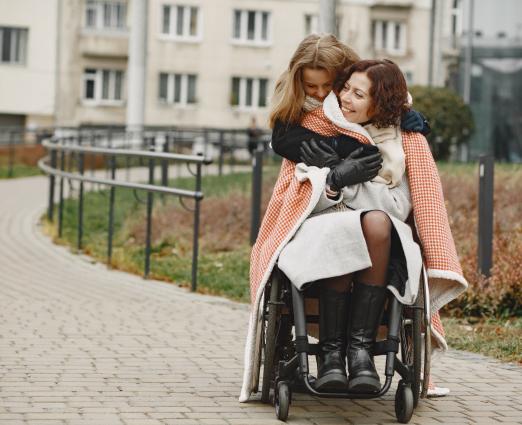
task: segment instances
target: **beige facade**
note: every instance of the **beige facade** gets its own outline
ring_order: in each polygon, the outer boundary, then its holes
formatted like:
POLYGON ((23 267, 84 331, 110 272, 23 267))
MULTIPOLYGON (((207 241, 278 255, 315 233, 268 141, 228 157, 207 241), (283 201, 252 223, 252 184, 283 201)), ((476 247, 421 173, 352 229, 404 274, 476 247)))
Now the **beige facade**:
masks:
POLYGON ((53 125, 55 106, 57 20, 57 6, 58 0, 26 0, 20 1, 0 0, 0 125, 21 125, 30 127, 53 125))
MULTIPOLYGON (((148 0, 145 120, 145 125, 233 128, 245 128, 255 115, 260 126, 266 126, 270 97, 277 79, 286 66, 297 45, 308 32, 317 30, 319 0, 148 0)), ((19 0, 15 6, 8 0, 0 0, 0 5, 10 3, 11 13, 6 17, 3 11, 0 20, 15 21, 32 10, 34 30, 30 31, 29 47, 38 41, 46 47, 38 50, 30 63, 38 63, 38 70, 45 64, 46 72, 33 74, 31 93, 43 98, 38 102, 23 100, 14 91, 27 86, 26 79, 13 70, 6 97, 3 88, 0 100, 0 114, 10 110, 32 115, 38 110, 53 116, 58 126, 125 124, 130 17, 133 0, 47 0, 43 2, 35 0, 19 0), (45 25, 49 32, 38 36, 37 29, 45 25)), ((337 0, 338 37, 353 48, 364 58, 387 57, 398 63, 410 84, 428 84, 430 14, 431 0, 337 0)), ((8 74, 0 64, 0 85, 8 74)))

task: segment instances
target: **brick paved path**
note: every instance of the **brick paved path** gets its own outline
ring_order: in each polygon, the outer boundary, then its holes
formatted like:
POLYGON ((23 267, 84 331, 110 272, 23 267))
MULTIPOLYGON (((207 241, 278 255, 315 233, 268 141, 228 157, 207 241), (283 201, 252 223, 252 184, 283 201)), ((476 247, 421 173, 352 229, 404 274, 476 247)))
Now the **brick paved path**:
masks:
MULTIPOLYGON (((218 298, 191 294, 174 286, 107 269, 104 265, 94 264, 87 258, 70 254, 65 248, 55 246, 41 234, 37 222, 45 207, 47 181, 41 177, 0 182, 0 424, 88 424, 99 425, 122 424, 148 425, 157 424, 275 424, 273 408, 254 401, 243 405, 237 402, 242 371, 242 353, 248 314, 247 307, 218 298)), ((438 383, 451 387, 451 395, 443 399, 422 401, 411 424, 522 423, 522 368, 498 363, 484 357, 453 351, 438 362, 434 372, 438 383)), ((289 424, 391 423, 395 422, 392 393, 382 399, 373 401, 321 400, 298 395, 291 407, 289 424)))

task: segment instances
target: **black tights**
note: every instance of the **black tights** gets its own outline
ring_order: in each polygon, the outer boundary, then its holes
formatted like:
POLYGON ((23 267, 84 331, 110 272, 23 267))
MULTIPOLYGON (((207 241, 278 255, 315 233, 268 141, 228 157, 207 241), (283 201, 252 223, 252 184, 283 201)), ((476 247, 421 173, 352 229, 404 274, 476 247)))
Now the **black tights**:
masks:
MULTIPOLYGON (((382 286, 386 285, 387 272, 390 255, 392 223, 387 214, 379 210, 375 210, 363 214, 361 218, 361 223, 364 236, 373 266, 355 273, 355 280, 369 285, 382 286)), ((353 274, 349 274, 323 280, 322 284, 326 285, 329 288, 338 292, 344 292, 348 290, 353 278, 353 274)))

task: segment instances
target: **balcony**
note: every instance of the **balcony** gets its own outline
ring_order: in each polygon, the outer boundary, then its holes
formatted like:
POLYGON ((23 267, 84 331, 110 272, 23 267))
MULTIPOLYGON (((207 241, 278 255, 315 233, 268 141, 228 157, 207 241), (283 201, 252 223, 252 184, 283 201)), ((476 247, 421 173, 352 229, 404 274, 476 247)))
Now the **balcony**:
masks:
POLYGON ((92 30, 88 29, 82 29, 79 45, 80 52, 84 56, 109 57, 114 58, 126 58, 128 55, 128 44, 129 34, 128 30, 116 31, 92 30))
POLYGON ((440 38, 440 46, 442 55, 446 57, 458 57, 460 49, 461 40, 456 36, 448 36, 440 38))
POLYGON ((409 8, 413 7, 415 2, 414 0, 376 0, 372 2, 371 3, 371 7, 377 8, 382 7, 390 7, 409 8))

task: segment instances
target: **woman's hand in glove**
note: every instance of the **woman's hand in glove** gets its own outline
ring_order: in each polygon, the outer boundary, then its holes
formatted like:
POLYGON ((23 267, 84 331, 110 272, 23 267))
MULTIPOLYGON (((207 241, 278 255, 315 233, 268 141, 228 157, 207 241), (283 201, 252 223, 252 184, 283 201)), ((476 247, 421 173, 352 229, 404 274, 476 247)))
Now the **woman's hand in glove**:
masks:
POLYGON ((419 132, 425 136, 429 134, 431 130, 429 123, 425 117, 419 112, 413 109, 411 109, 403 114, 401 120, 401 129, 407 131, 419 132))
POLYGON ((337 191, 346 186, 350 186, 354 184, 365 182, 370 180, 377 176, 378 172, 382 166, 382 156, 379 152, 377 153, 366 156, 360 156, 363 152, 363 148, 358 148, 345 159, 340 162, 335 168, 330 171, 327 177, 327 183, 332 189, 337 191))
POLYGON ((304 141, 300 150, 301 153, 300 158, 305 164, 311 166, 316 166, 320 168, 326 167, 333 168, 341 162, 341 159, 334 149, 329 146, 323 141, 316 142, 313 138, 310 142, 304 141))

